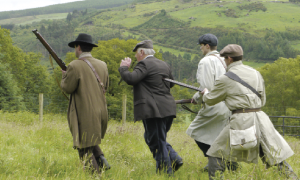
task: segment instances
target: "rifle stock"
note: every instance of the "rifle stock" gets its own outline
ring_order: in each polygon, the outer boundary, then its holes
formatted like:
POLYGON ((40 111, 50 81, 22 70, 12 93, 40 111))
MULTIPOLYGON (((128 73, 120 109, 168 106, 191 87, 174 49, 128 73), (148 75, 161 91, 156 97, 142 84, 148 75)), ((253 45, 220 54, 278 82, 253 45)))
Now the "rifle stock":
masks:
POLYGON ((182 104, 191 103, 191 100, 193 99, 184 99, 180 100, 175 100, 175 103, 178 104, 182 104))
POLYGON ((55 52, 51 47, 45 40, 37 30, 38 29, 36 29, 32 30, 32 31, 43 45, 47 50, 49 53, 54 59, 60 67, 62 70, 66 71, 67 69, 67 67, 63 61, 59 58, 55 52))

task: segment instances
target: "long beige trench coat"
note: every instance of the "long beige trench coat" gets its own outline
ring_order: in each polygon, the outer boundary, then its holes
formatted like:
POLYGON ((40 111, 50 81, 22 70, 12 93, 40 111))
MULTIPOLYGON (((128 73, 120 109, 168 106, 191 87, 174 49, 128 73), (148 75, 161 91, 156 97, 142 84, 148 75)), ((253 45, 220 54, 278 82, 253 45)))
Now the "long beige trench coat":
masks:
MULTIPOLYGON (((209 156, 221 158, 233 161, 242 161, 250 163, 257 163, 259 155, 259 145, 261 145, 267 161, 269 165, 273 165, 279 163, 293 155, 294 153, 288 144, 281 135, 277 132, 269 118, 262 110, 257 112, 243 113, 234 114, 230 117, 230 121, 211 146, 207 153, 209 156), (243 151, 230 149, 230 140, 229 129, 231 128, 239 130, 243 130, 252 126, 255 122, 258 141, 258 145, 252 149, 243 151)), ((209 105, 213 105, 224 100, 229 109, 231 110, 254 108, 259 108, 265 105, 266 99, 264 81, 260 73, 254 69, 248 66, 242 64, 242 61, 237 61, 228 66, 227 70, 236 74, 255 89, 262 95, 261 99, 248 88, 224 75, 220 76, 211 92, 203 95, 203 101, 209 105)))
MULTIPOLYGON (((107 128, 108 116, 106 101, 101 87, 96 78, 93 72, 86 62, 82 60, 74 60, 68 65, 67 70, 63 77, 61 81, 61 86, 63 90, 67 93, 71 94, 69 103, 68 114, 68 119, 69 127, 73 137, 73 144, 74 148, 83 148, 97 145, 101 143, 101 139, 104 138, 105 133, 107 128)), ((82 53, 79 58, 84 58, 88 60, 92 64, 99 76, 106 89, 108 88, 109 81, 108 80, 108 71, 106 63, 97 59, 93 58, 90 53, 82 53)))
MULTIPOLYGON (((210 145, 211 145, 225 126, 228 121, 230 114, 231 113, 223 101, 218 104, 211 106, 205 103, 202 104, 202 108, 199 111, 197 115, 188 128, 186 132, 188 135, 197 141, 210 145)), ((226 72, 226 65, 223 58, 221 58, 218 51, 213 51, 208 53, 207 53, 205 57, 201 59, 198 65, 197 76, 196 74, 197 81, 200 85, 200 89, 206 88, 210 91, 216 82, 214 81, 226 72)), ((202 101, 202 95, 198 92, 192 97, 196 102, 201 103, 202 101)))

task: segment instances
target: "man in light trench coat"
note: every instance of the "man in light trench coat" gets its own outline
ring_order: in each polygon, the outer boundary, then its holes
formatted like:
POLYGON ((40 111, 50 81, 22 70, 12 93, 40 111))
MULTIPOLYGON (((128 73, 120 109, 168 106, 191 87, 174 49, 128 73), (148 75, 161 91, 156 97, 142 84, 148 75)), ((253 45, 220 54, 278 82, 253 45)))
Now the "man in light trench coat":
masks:
POLYGON ((75 54, 78 59, 73 61, 68 65, 67 70, 62 73, 61 87, 66 93, 71 94, 69 103, 68 114, 68 119, 69 127, 73 137, 73 147, 78 150, 80 159, 84 162, 84 167, 90 168, 93 173, 95 170, 100 173, 100 168, 109 169, 110 166, 105 158, 103 153, 98 144, 100 144, 102 138, 103 140, 106 131, 108 119, 108 115, 106 101, 104 92, 108 89, 109 81, 108 71, 106 63, 100 60, 93 58, 91 54, 93 47, 98 47, 97 45, 93 44, 91 35, 80 33, 76 40, 68 44, 70 47, 75 48, 75 54), (93 71, 88 63, 92 65, 98 75, 102 85, 98 81, 93 71))
MULTIPOLYGON (((223 159, 230 161, 241 161, 249 163, 258 163, 258 156, 269 167, 274 165, 289 178, 298 179, 291 167, 285 160, 293 155, 294 153, 288 144, 281 135, 277 132, 269 118, 260 108, 264 106, 266 102, 266 99, 264 81, 260 73, 254 69, 242 64, 243 52, 242 47, 235 44, 230 44, 220 51, 220 56, 225 57, 225 61, 227 65, 227 73, 219 77, 211 91, 204 89, 201 93, 203 96, 203 101, 207 104, 211 106, 223 101, 232 112, 229 122, 213 143, 207 153, 209 156, 209 178, 212 179, 215 177, 215 172, 219 171, 223 172, 225 164, 222 160, 223 159), (232 148, 234 144, 229 142, 231 141, 233 136, 230 136, 230 130, 246 130, 252 127, 254 127, 256 135, 257 144, 247 150, 237 150, 232 148), (231 72, 235 74, 255 90, 252 90, 241 83, 228 77, 231 72)), ((243 147, 245 140, 249 137, 240 137, 241 146, 243 147)))
MULTIPOLYGON (((225 126, 228 121, 230 114, 231 113, 223 101, 215 105, 211 106, 207 105, 208 104, 202 102, 202 95, 198 92, 193 95, 192 102, 193 104, 202 103, 202 108, 199 111, 197 115, 193 121, 188 128, 186 132, 189 136, 193 138, 198 146, 202 151, 205 157, 208 157, 207 152, 211 145, 225 126)), ((208 88, 206 89, 211 90, 217 78, 222 75, 226 73, 226 65, 223 58, 221 58, 219 53, 217 50, 218 40, 216 36, 212 34, 206 34, 199 37, 198 43, 202 52, 205 57, 201 59, 199 63, 196 77, 201 89, 208 88)), ((207 164, 204 168, 205 172, 209 169, 207 164)), ((237 163, 231 163, 235 165, 237 163)))

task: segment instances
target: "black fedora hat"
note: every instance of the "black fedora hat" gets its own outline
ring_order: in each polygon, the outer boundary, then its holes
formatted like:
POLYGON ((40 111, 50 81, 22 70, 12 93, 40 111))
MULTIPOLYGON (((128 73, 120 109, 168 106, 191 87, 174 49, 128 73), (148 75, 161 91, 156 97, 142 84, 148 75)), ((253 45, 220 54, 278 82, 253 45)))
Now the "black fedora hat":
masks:
POLYGON ((97 45, 93 44, 92 40, 92 36, 84 33, 80 33, 76 39, 76 40, 69 43, 68 46, 72 48, 74 48, 76 44, 88 44, 94 47, 98 47, 97 45))

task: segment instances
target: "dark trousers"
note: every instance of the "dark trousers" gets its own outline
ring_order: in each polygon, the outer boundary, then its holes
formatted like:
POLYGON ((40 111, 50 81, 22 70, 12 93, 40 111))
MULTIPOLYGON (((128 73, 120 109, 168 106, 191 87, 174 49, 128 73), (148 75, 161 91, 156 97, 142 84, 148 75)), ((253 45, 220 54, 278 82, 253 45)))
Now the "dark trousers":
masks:
POLYGON ((147 119, 143 120, 145 131, 144 135, 145 141, 153 155, 153 157, 156 161, 156 170, 157 172, 163 169, 169 174, 173 173, 172 167, 172 163, 173 163, 177 160, 182 160, 180 156, 177 153, 167 141, 166 142, 167 133, 170 129, 173 121, 173 117, 167 117, 163 118, 155 118, 147 119))
POLYGON ((80 160, 84 163, 84 169, 87 168, 93 173, 95 170, 99 173, 100 171, 98 163, 100 155, 103 155, 103 153, 99 146, 100 145, 95 145, 97 146, 94 146, 78 149, 79 156, 80 160))
POLYGON ((208 149, 212 146, 209 145, 195 140, 196 143, 203 153, 205 157, 208 157, 207 153, 208 149))

